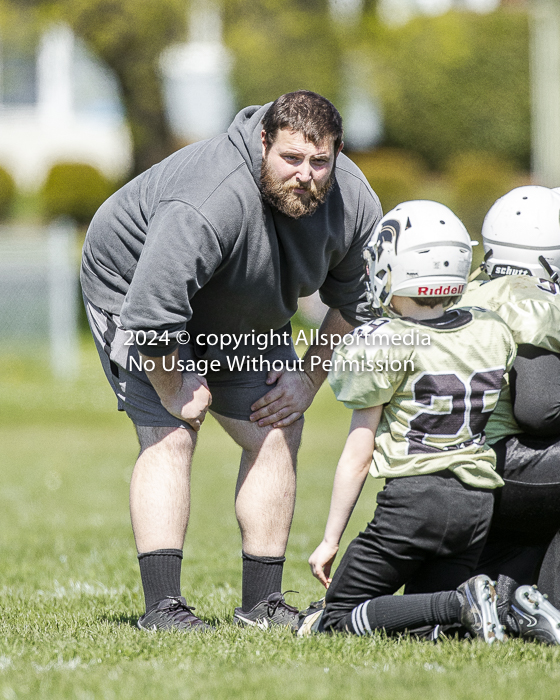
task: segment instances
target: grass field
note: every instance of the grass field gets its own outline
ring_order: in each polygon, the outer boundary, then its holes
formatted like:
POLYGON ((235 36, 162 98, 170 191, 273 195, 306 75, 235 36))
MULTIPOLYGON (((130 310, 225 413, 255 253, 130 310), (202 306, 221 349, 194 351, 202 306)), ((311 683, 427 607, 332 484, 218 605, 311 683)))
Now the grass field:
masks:
MULTIPOLYGON (((67 385, 54 384, 41 361, 31 364, 15 357, 0 357, 0 450, 2 469, 0 496, 0 700, 29 697, 90 699, 145 698, 280 699, 365 698, 411 700, 558 698, 560 694, 560 650, 514 641, 496 649, 477 643, 451 642, 435 645, 375 636, 367 639, 342 636, 295 639, 285 630, 243 630, 231 625, 233 609, 240 601, 240 544, 232 506, 238 450, 211 418, 204 424, 194 466, 192 516, 183 565, 183 590, 202 617, 218 624, 217 630, 205 636, 141 633, 135 626, 143 601, 127 506, 128 484, 137 448, 132 428, 125 415, 119 414, 90 344, 84 346, 81 380, 67 385)), ((324 389, 309 412, 300 459, 298 499, 283 587, 301 592, 288 600, 301 607, 322 595, 320 588, 309 573, 307 558, 322 535, 336 461, 347 430, 349 415, 324 389)), ((377 483, 370 479, 350 523, 345 543, 371 516, 377 483)))

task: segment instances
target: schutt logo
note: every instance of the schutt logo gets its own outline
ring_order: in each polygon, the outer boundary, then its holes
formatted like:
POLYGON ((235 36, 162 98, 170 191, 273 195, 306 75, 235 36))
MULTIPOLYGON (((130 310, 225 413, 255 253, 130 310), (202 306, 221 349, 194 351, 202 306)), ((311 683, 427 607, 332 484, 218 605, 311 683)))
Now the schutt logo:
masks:
POLYGON ((491 273, 495 275, 508 276, 520 276, 531 275, 530 270, 520 267, 509 265, 496 265, 491 273))

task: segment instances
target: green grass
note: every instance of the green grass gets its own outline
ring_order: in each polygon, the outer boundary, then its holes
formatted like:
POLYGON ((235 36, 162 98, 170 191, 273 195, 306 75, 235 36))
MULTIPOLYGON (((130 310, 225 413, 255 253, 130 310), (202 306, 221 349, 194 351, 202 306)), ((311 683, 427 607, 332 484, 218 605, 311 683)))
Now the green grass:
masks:
MULTIPOLYGON (((115 411, 115 400, 104 379, 91 345, 84 345, 81 378, 76 383, 56 384, 50 379, 39 348, 34 364, 14 356, 0 357, 0 450, 2 470, 0 501, 0 698, 75 698, 79 700, 142 698, 282 699, 363 698, 413 700, 557 698, 559 694, 560 651, 515 641, 496 649, 478 643, 452 642, 435 645, 404 640, 389 640, 380 635, 365 639, 340 636, 296 640, 286 630, 239 630, 231 624, 233 609, 240 601, 240 543, 233 511, 233 495, 239 450, 210 417, 204 424, 194 464, 192 517, 183 564, 183 588, 201 616, 219 624, 216 631, 205 636, 142 633, 134 627, 143 602, 128 512, 128 484, 137 449, 133 430, 126 417, 115 411)), ((300 457, 298 498, 284 581, 285 588, 300 591, 289 600, 302 606, 322 593, 309 571, 306 558, 321 538, 327 512, 334 468, 348 428, 349 414, 324 389, 309 412, 300 457)), ((371 518, 377 483, 370 479, 351 521, 345 543, 371 518)))

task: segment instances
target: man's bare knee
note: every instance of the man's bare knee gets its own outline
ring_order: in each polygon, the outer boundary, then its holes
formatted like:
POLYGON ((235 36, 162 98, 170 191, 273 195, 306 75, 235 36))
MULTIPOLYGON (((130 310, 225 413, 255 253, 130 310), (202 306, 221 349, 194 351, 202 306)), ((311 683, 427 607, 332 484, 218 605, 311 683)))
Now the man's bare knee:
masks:
POLYGON ((296 423, 284 428, 261 427, 257 427, 258 432, 255 441, 250 441, 243 447, 245 458, 252 462, 266 455, 267 459, 276 459, 283 455, 290 455, 290 461, 294 469, 301 440, 303 422, 301 419, 296 423), (266 430, 265 436, 260 432, 266 430))
POLYGON ((304 421, 303 415, 302 417, 290 425, 284 428, 272 429, 277 433, 279 432, 283 434, 283 438, 290 448, 297 450, 300 446, 304 421))
POLYGON ((140 455, 149 448, 154 447, 163 450, 169 450, 175 452, 181 452, 187 455, 193 452, 196 442, 196 433, 192 430, 180 427, 163 427, 141 426, 135 425, 136 430, 140 446, 140 455))
POLYGON ((258 453, 265 442, 269 445, 287 445, 291 452, 299 448, 304 421, 302 417, 290 425, 284 428, 274 428, 270 426, 260 426, 255 423, 228 418, 217 414, 213 414, 224 429, 246 453, 258 453))

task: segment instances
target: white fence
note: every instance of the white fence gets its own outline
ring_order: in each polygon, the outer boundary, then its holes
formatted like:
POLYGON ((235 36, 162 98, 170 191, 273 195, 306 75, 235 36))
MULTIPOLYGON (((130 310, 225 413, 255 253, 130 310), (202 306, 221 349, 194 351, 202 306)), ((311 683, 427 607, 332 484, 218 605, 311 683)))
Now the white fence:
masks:
POLYGON ((26 355, 35 351, 44 352, 43 348, 49 346, 50 364, 55 377, 71 379, 76 376, 79 368, 78 333, 79 271, 76 253, 76 231, 71 223, 59 222, 47 228, 31 228, 0 227, 0 349, 20 352, 26 355))

